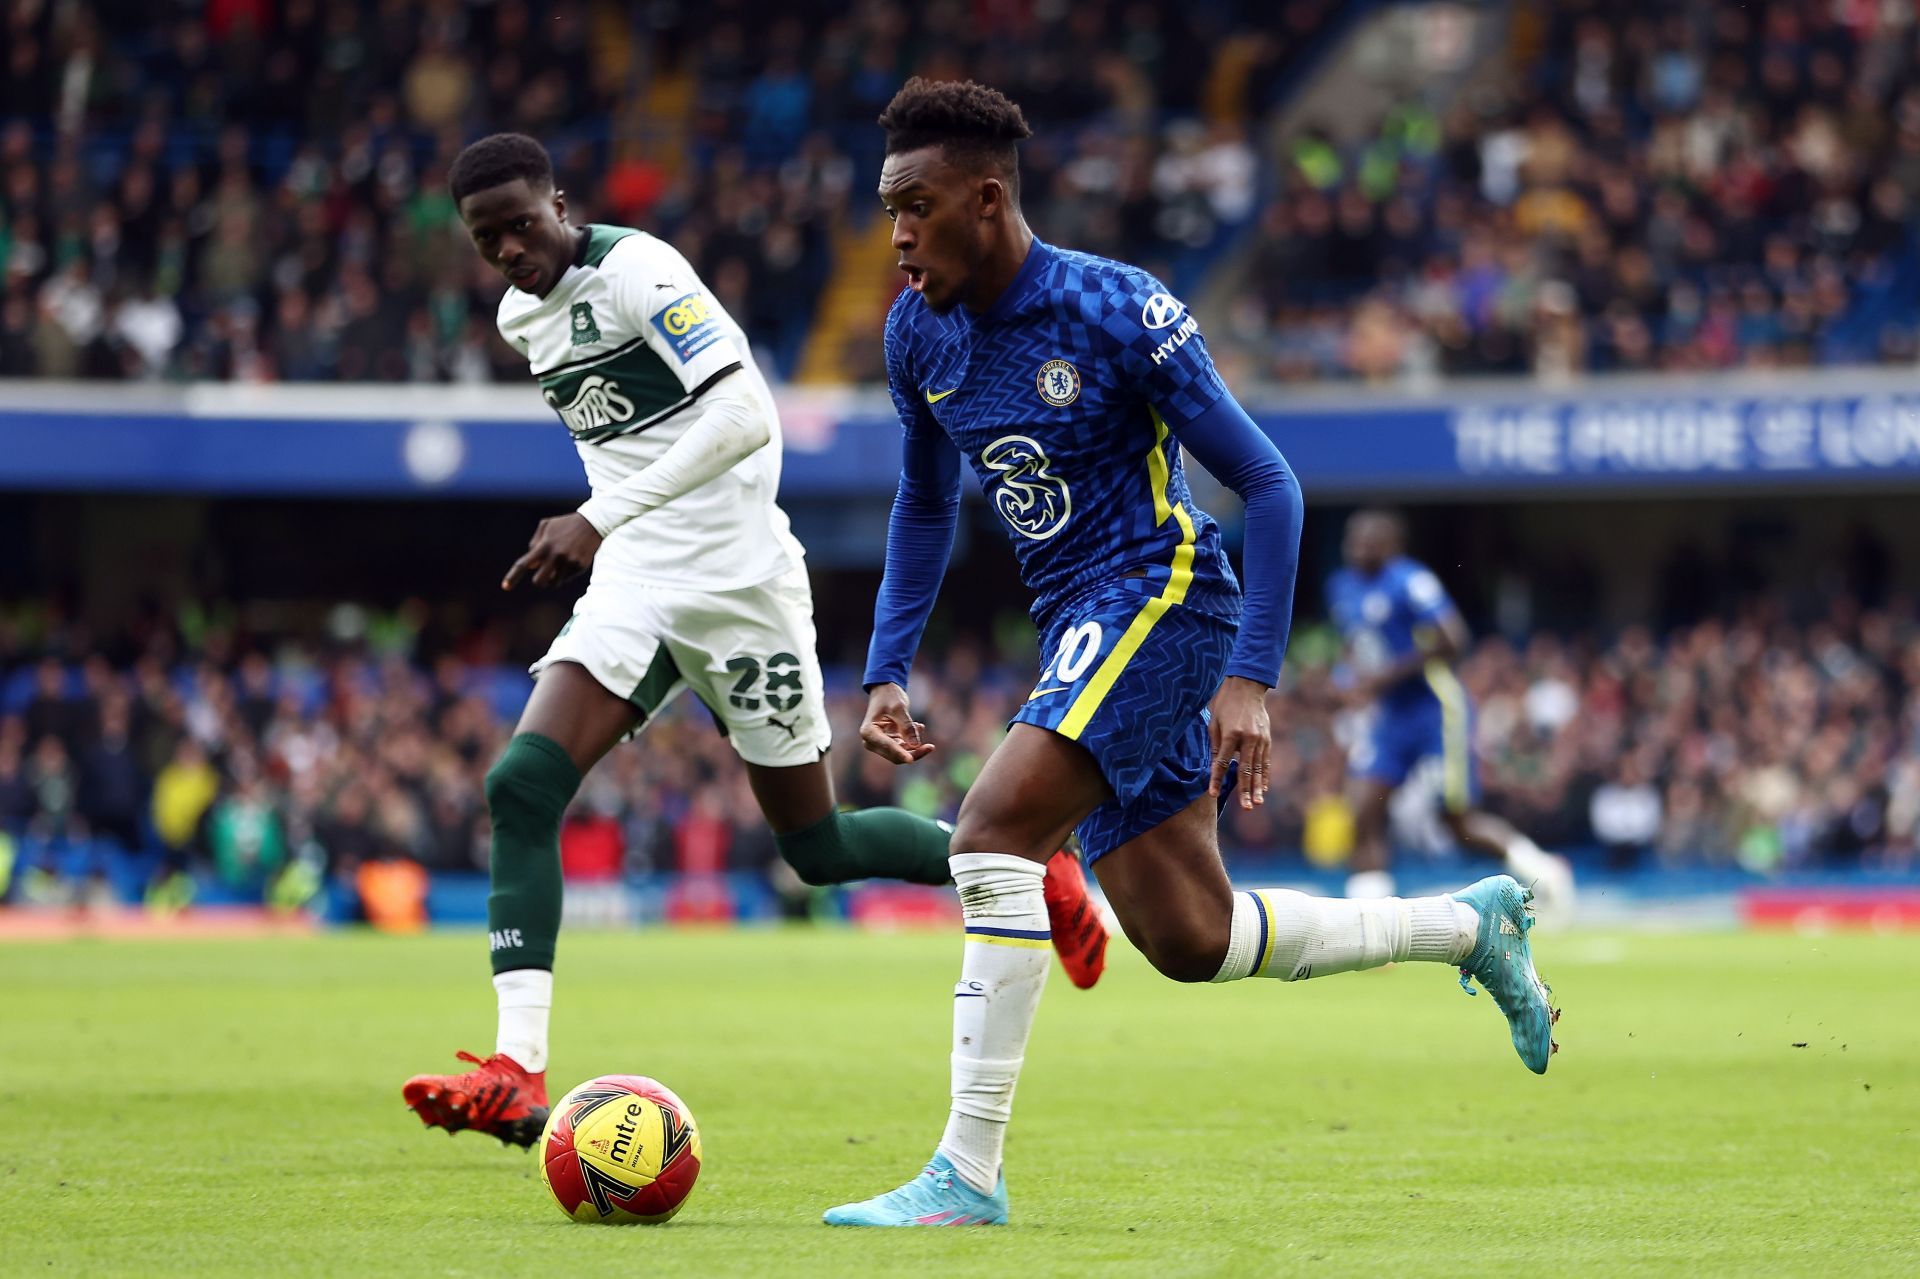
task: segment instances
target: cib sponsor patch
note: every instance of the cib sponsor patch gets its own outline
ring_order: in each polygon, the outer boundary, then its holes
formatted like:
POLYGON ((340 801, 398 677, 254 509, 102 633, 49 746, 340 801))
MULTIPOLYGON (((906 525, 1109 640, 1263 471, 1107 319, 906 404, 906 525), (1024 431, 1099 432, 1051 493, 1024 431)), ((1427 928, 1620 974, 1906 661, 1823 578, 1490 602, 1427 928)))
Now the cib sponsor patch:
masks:
POLYGON ((679 360, 684 364, 720 339, 722 334, 715 322, 712 305, 702 293, 692 292, 682 296, 654 315, 652 323, 664 337, 679 360))

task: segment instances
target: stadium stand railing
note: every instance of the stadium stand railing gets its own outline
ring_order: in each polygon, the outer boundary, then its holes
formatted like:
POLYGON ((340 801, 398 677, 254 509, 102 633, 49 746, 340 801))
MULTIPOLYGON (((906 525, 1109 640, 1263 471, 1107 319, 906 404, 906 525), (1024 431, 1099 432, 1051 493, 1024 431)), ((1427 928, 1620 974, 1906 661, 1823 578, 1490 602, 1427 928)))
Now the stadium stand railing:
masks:
MULTIPOLYGON (((1332 496, 1758 489, 1911 483, 1920 470, 1920 388, 1909 375, 1888 369, 1662 377, 1595 377, 1548 388, 1526 379, 1485 379, 1388 390, 1266 388, 1239 382, 1238 395, 1287 455, 1315 500, 1332 496)), ((124 489, 161 492, 564 496, 581 490, 579 463, 534 388, 253 386, 126 387, 0 381, 0 489, 124 489)), ((778 394, 786 437, 785 495, 889 497, 897 478, 897 422, 889 399, 879 390, 784 388, 778 394)))

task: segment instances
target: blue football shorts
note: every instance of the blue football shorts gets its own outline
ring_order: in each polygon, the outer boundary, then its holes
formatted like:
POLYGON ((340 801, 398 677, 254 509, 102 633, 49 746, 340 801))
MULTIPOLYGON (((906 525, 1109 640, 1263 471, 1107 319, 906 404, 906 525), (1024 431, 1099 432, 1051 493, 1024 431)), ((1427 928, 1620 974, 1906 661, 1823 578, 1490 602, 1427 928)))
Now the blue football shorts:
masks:
POLYGON ((1425 758, 1438 758, 1442 763, 1442 801, 1449 812, 1467 812, 1478 802, 1479 784, 1477 761, 1471 746, 1473 709, 1466 693, 1453 673, 1442 669, 1429 674, 1426 680, 1432 695, 1397 704, 1384 702, 1371 708, 1348 753, 1350 775, 1398 788, 1425 758))
POLYGON ((1236 623, 1163 598, 1158 583, 1124 579, 1074 596, 1052 610, 1042 625, 1041 651, 1046 663, 1031 695, 1011 721, 1050 730, 1082 745, 1094 758, 1113 795, 1081 823, 1076 831, 1088 864, 1182 811, 1207 792, 1211 763, 1208 705, 1221 685, 1237 631, 1236 623))

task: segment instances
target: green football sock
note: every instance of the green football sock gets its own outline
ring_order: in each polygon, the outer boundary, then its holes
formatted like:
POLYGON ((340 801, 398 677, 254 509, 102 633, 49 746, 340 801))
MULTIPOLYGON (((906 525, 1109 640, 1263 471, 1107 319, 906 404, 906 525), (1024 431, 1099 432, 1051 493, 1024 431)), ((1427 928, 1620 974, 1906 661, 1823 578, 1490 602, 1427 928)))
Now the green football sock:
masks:
POLYGON ((779 851, 805 883, 818 886, 872 878, 888 878, 926 884, 949 883, 948 848, 951 827, 895 807, 838 812, 803 830, 775 837, 779 851))
POLYGON ((559 843, 560 820, 582 777, 564 749, 543 735, 524 733, 515 735, 486 777, 486 795, 492 824, 489 914, 489 945, 493 972, 552 968, 561 918, 563 893, 559 843))

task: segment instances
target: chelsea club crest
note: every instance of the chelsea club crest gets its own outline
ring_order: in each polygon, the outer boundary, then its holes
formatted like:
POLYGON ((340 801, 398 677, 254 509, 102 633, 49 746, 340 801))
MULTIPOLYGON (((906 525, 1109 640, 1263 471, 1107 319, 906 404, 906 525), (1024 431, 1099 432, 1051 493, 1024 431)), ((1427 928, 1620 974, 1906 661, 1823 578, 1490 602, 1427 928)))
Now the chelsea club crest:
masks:
POLYGON ((1054 359, 1045 363, 1040 369, 1037 376, 1037 388, 1040 395, 1046 402, 1057 407, 1064 407, 1074 402, 1080 392, 1081 384, 1080 376, 1074 365, 1062 359, 1054 359))

